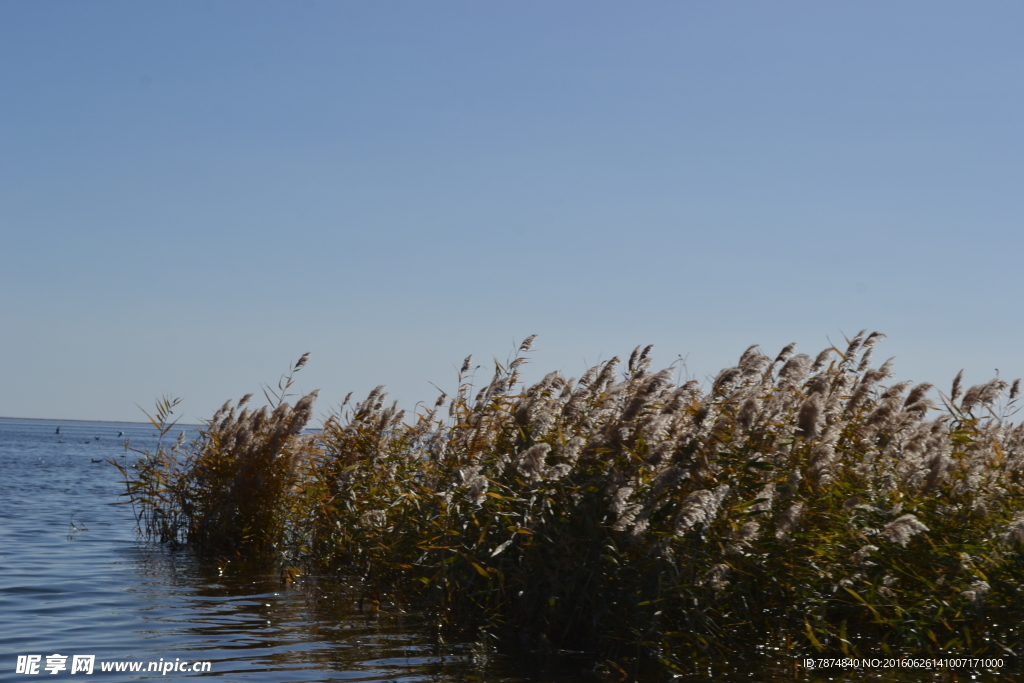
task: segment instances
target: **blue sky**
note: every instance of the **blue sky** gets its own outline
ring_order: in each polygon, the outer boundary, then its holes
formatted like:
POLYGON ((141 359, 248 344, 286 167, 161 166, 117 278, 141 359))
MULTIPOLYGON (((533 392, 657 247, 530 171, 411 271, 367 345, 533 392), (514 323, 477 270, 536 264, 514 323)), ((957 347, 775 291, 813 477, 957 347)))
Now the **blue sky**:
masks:
POLYGON ((689 374, 702 378, 731 363, 753 342, 771 354, 792 340, 810 354, 863 328, 888 333, 878 356, 895 356, 898 378, 947 384, 962 367, 968 383, 1023 376, 1020 256, 1024 251, 1024 6, 1011 2, 964 3, 247 2, 0 2, 0 416, 132 420, 160 394, 182 395, 185 417, 199 421, 224 401, 273 382, 302 352, 313 352, 298 387, 323 389, 320 411, 383 383, 406 408, 453 386, 456 370, 469 352, 486 365, 528 334, 540 334, 531 367, 535 376, 556 369, 577 377, 587 365, 653 342, 657 366, 685 357, 689 374))

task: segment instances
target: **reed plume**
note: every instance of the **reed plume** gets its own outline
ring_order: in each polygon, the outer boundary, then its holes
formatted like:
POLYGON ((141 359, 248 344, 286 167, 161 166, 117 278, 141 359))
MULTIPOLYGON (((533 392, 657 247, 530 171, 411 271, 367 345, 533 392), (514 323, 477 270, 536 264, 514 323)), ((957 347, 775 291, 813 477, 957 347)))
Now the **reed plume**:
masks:
POLYGON ((670 671, 682 671, 690 657, 709 656, 752 641, 793 652, 993 652, 1024 647, 1024 634, 1015 617, 1024 604, 1024 432, 996 410, 1005 395, 1013 402, 1020 386, 997 379, 961 391, 962 372, 937 410, 928 383, 891 382, 892 360, 875 367, 870 361, 883 334, 860 332, 841 350, 829 346, 814 359, 787 345, 773 359, 751 345, 705 389, 693 380, 676 387, 671 369, 652 371, 652 347, 635 347, 621 372, 618 357, 587 369, 578 380, 553 372, 530 386, 519 386, 519 371, 535 340, 531 336, 478 387, 469 378, 472 356, 460 366, 457 389, 408 417, 381 388, 328 414, 320 434, 303 434, 316 395, 285 404, 286 381, 258 411, 228 403, 211 419, 197 444, 180 446, 181 458, 150 455, 126 473, 129 494, 149 515, 139 523, 158 540, 185 542, 203 553, 268 553, 315 572, 356 577, 373 600, 385 595, 429 610, 444 627, 477 627, 549 646, 649 654, 670 671))

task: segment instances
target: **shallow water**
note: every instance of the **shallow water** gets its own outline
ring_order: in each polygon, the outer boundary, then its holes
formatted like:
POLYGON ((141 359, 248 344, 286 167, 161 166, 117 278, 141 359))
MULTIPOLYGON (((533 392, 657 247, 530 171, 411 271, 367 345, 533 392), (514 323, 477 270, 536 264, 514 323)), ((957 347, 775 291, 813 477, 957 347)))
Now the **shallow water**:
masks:
MULTIPOLYGON (((138 542, 131 506, 117 504, 122 487, 117 470, 102 460, 125 457, 124 439, 137 449, 155 448, 158 432, 148 424, 0 419, 0 680, 32 680, 16 672, 18 655, 41 655, 39 674, 51 678, 45 668, 47 655, 67 655, 66 668, 53 676, 71 676, 72 655, 95 655, 94 680, 183 679, 214 676, 233 681, 287 682, 340 680, 362 681, 522 683, 595 681, 590 665, 578 658, 527 652, 506 656, 473 643, 439 644, 427 622, 392 611, 360 612, 349 597, 325 586, 284 584, 277 575, 242 579, 197 565, 187 553, 162 551, 138 542), (209 673, 146 672, 149 662, 210 661, 209 673), (141 672, 101 672, 103 662, 142 662, 141 672)), ((906 671, 806 671, 783 657, 749 655, 698 665, 687 679, 763 681, 954 680, 949 674, 906 671)), ((999 680, 998 674, 959 671, 955 680, 999 680)))

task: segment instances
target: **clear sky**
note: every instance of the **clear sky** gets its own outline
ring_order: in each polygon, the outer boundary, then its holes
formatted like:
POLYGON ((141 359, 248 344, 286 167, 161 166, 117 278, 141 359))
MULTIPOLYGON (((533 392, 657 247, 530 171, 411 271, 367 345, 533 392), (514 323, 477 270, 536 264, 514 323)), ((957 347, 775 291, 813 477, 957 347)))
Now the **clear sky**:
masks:
POLYGON ((463 357, 505 359, 516 340, 539 333, 531 370, 578 376, 587 365, 653 342, 657 367, 685 356, 689 373, 701 379, 732 363, 753 342, 771 354, 792 340, 810 354, 863 328, 889 334, 877 356, 896 356, 897 376, 947 387, 961 367, 967 383, 1024 375, 1021 257, 1024 247, 1024 5, 1017 2, 281 2, 64 2, 7 0, 0 4, 0 416, 133 420, 161 394, 181 395, 186 419, 207 418, 220 403, 273 382, 302 352, 313 352, 298 388, 323 390, 320 411, 383 383, 406 408, 452 386, 463 357))

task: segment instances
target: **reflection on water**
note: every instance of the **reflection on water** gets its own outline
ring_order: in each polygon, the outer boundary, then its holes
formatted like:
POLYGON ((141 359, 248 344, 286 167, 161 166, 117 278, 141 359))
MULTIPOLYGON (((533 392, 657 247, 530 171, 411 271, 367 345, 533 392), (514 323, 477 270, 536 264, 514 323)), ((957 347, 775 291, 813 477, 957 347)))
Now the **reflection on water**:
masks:
MULTIPOLYGON (((33 680, 14 673, 17 654, 93 654, 101 661, 212 661, 211 675, 235 681, 363 681, 521 683, 595 681, 591 663, 575 657, 525 652, 506 656, 475 643, 440 643, 428 622, 395 609, 361 611, 350 593, 327 585, 284 585, 278 576, 242 577, 202 567, 187 554, 145 547, 136 540, 131 507, 115 504, 122 489, 115 469, 100 460, 125 456, 124 438, 130 439, 133 447, 154 448, 157 435, 151 425, 0 419, 0 680, 33 680)), ((997 673, 945 672, 902 670, 805 670, 791 659, 775 653, 723 654, 721 658, 698 663, 680 680, 777 681, 855 681, 1006 680, 997 673)), ((620 672, 609 666, 605 680, 653 680, 661 676, 620 672)), ((161 677, 144 673, 106 675, 126 680, 161 677)))
POLYGON ((513 680, 503 673, 504 663, 483 648, 460 645, 439 645, 426 622, 396 610, 358 610, 358 603, 346 592, 330 586, 311 585, 286 588, 277 576, 237 578, 205 572, 185 554, 156 553, 135 558, 139 574, 149 580, 139 588, 155 606, 143 612, 149 626, 147 647, 166 653, 185 647, 192 653, 202 651, 204 657, 218 663, 216 672, 248 680, 287 681, 351 680, 356 681, 397 680, 463 681, 468 673, 486 681, 513 680))
POLYGON ((153 606, 141 610, 152 639, 146 647, 166 653, 185 647, 191 652, 202 651, 204 657, 213 661, 216 673, 249 680, 288 681, 351 680, 355 681, 404 680, 462 680, 462 674, 490 666, 486 653, 461 646, 442 648, 434 645, 427 626, 411 616, 380 611, 359 612, 356 603, 345 594, 318 587, 285 588, 278 577, 237 579, 213 577, 183 555, 155 554, 136 558, 139 576, 148 580, 137 589, 153 606))

